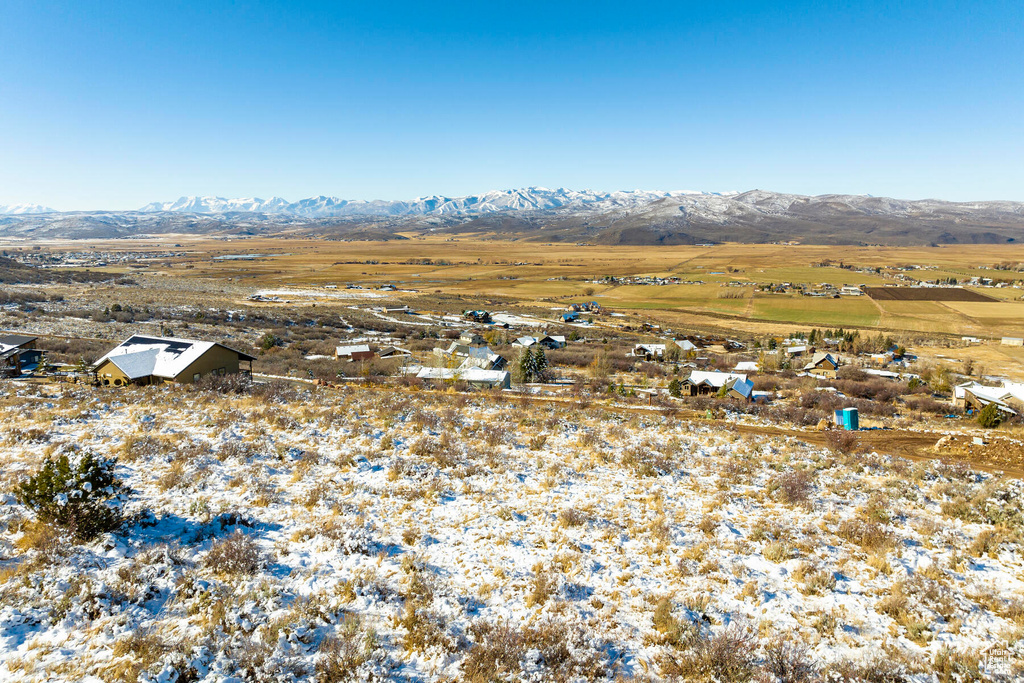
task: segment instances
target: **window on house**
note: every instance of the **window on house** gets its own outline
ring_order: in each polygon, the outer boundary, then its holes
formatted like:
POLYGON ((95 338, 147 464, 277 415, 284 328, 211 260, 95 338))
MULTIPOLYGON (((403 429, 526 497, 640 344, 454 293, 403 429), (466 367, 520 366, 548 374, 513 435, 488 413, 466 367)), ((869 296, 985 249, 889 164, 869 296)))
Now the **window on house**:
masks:
POLYGON ((199 381, 201 378, 201 373, 195 373, 193 376, 193 381, 199 381))
POLYGON ((217 369, 217 374, 220 375, 226 375, 226 368, 222 367, 217 369))

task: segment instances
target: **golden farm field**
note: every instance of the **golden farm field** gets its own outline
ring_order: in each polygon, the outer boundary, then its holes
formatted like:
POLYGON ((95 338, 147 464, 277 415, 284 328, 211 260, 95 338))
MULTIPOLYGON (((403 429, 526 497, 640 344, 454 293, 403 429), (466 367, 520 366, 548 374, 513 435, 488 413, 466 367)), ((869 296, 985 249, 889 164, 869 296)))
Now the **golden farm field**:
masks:
POLYGON ((789 322, 838 327, 848 326, 871 327, 877 324, 880 312, 867 297, 820 298, 795 295, 764 294, 754 298, 753 317, 782 322, 789 322))
MULTIPOLYGON (((1021 333, 1024 302, 943 305, 935 302, 872 301, 867 297, 819 298, 794 295, 752 294, 753 285, 789 282, 817 286, 823 283, 876 286, 897 284, 905 272, 922 279, 950 275, 985 274, 993 278, 1013 275, 990 267, 1009 260, 1024 261, 1024 246, 984 245, 925 248, 884 248, 787 245, 645 246, 586 245, 486 239, 463 236, 419 236, 385 242, 347 242, 261 238, 218 239, 171 235, 130 241, 114 240, 89 244, 92 250, 115 252, 164 252, 172 249, 179 255, 149 262, 145 272, 175 278, 199 278, 219 280, 254 289, 290 288, 358 285, 372 289, 390 283, 405 291, 390 296, 415 308, 417 299, 438 295, 458 297, 467 308, 493 300, 549 308, 571 300, 595 299, 611 310, 626 312, 630 320, 761 333, 841 326, 884 330, 993 337, 1021 333), (604 277, 672 277, 705 284, 663 286, 594 282, 604 277), (924 269, 899 270, 916 264, 924 269), (726 287, 735 282, 748 287, 726 287)), ((43 247, 54 251, 82 249, 80 241, 49 241, 43 247)), ((979 291, 998 299, 1016 298, 1022 290, 985 288, 979 291)), ((125 267, 112 266, 104 270, 127 272, 125 267)))
POLYGON ((978 321, 988 327, 997 328, 1003 333, 1024 333, 1024 302, 991 302, 987 303, 965 302, 946 302, 944 305, 964 316, 978 321))

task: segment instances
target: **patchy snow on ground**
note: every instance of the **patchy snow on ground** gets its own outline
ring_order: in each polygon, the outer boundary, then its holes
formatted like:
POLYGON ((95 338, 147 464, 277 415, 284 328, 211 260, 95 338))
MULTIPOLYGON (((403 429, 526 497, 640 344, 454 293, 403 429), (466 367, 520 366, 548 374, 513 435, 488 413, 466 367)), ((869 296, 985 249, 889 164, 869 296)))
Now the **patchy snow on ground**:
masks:
POLYGON ((1024 672, 1024 569, 1020 481, 985 477, 962 467, 892 460, 873 454, 842 456, 791 440, 745 438, 725 423, 688 422, 651 411, 631 412, 595 405, 545 404, 503 395, 464 395, 376 388, 300 389, 266 384, 241 395, 169 386, 127 390, 18 387, 0 384, 0 680, 34 681, 525 680, 820 680, 969 680, 983 673, 1010 681, 1024 672), (50 456, 75 451, 117 458, 117 474, 132 490, 121 529, 80 544, 38 522, 12 491, 50 456))
POLYGON ((388 294, 369 290, 336 290, 284 288, 277 289, 266 289, 255 292, 256 296, 269 297, 285 297, 295 299, 302 298, 325 299, 372 299, 387 298, 388 294))

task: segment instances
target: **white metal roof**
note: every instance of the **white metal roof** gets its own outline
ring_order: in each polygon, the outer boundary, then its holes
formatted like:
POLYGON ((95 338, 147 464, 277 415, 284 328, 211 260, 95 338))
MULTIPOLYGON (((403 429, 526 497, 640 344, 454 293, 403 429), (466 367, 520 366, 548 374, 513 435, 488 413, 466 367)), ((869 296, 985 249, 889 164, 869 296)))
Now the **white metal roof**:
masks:
POLYGON ((370 347, 364 343, 359 345, 354 345, 340 346, 336 347, 336 355, 339 356, 351 355, 354 353, 365 353, 370 351, 370 347))
POLYGON ((706 383, 718 388, 720 388, 725 385, 730 381, 735 379, 747 382, 747 375, 740 373, 732 373, 712 371, 703 371, 695 370, 691 372, 689 379, 694 384, 706 383))
POLYGON ((109 359, 132 379, 149 375, 166 378, 176 377, 203 354, 216 344, 208 342, 166 337, 151 337, 143 335, 134 335, 102 357, 95 363, 97 367, 109 359))
POLYGON ((437 367, 422 367, 416 375, 421 379, 460 380, 473 383, 482 383, 503 384, 509 375, 507 371, 486 370, 475 367, 469 367, 456 369, 437 367))

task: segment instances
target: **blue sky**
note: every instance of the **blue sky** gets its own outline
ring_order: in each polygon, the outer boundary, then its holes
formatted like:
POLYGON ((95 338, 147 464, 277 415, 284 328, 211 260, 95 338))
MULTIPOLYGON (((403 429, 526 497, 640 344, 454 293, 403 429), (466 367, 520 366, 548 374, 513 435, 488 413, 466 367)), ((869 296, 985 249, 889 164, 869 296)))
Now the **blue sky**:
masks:
POLYGON ((298 198, 320 194, 362 199, 398 199, 433 194, 457 195, 531 185, 583 189, 744 190, 757 188, 811 194, 835 192, 946 199, 1024 199, 1024 2, 557 3, 297 2, 63 2, 7 0, 0 9, 0 203, 34 202, 62 209, 126 209, 192 194, 298 198))

